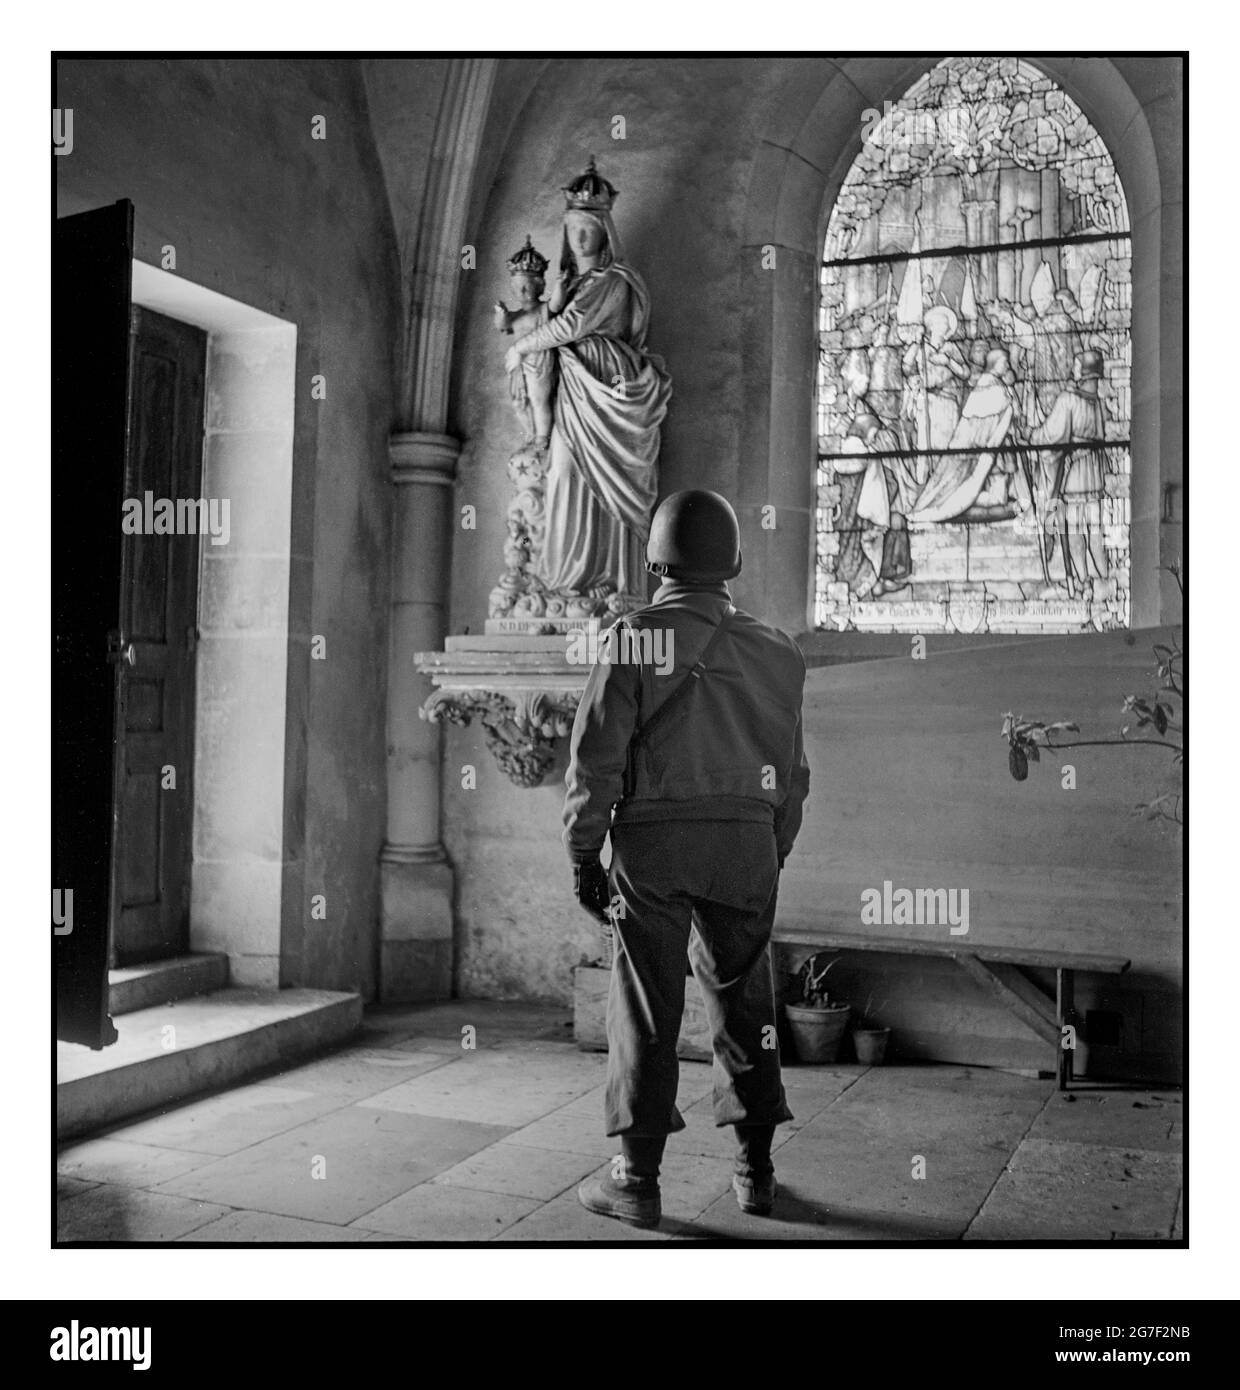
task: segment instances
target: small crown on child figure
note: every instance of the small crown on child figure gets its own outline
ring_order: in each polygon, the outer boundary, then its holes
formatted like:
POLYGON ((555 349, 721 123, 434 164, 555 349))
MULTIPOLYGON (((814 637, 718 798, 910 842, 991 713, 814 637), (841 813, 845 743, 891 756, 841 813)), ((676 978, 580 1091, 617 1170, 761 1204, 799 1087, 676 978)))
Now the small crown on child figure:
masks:
POLYGON ((619 190, 597 172, 595 158, 591 154, 587 170, 562 188, 566 195, 566 210, 609 211, 618 195, 619 190))
POLYGON ((544 276, 550 262, 539 253, 533 245, 531 237, 528 233, 524 246, 507 261, 508 270, 511 275, 523 274, 544 276))

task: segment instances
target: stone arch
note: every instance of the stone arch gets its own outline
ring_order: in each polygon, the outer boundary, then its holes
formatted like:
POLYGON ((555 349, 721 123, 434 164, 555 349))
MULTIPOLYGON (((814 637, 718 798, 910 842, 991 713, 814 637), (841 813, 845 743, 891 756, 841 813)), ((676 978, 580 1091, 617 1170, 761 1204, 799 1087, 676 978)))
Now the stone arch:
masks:
MULTIPOLYGON (((812 628, 815 347, 818 272, 829 214, 847 171, 861 149, 863 114, 901 96, 943 56, 806 60, 795 71, 780 106, 773 112, 754 155, 745 218, 744 253, 756 270, 746 277, 745 398, 741 491, 749 592, 761 594, 768 618, 793 632, 812 628), (774 504, 788 523, 777 533, 762 532, 757 520, 765 504, 774 504)), ((1163 488, 1181 479, 1179 334, 1162 319, 1163 278, 1179 279, 1179 222, 1164 215, 1179 199, 1164 197, 1164 177, 1147 113, 1122 72, 1110 59, 1062 57, 1031 60, 1076 101, 1108 147, 1127 195, 1132 229, 1133 279, 1132 478, 1132 627, 1149 626, 1179 618, 1159 581, 1158 563, 1179 556, 1176 536, 1160 534, 1163 488)))

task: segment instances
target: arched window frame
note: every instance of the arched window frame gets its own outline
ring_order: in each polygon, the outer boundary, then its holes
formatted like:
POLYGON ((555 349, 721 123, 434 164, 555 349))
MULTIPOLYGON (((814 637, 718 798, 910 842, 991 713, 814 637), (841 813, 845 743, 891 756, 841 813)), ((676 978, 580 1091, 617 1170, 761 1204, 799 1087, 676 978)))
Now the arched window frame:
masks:
POLYGON ((831 205, 824 243, 819 320, 814 627, 876 631, 1070 632, 1129 627, 1129 446, 1131 343, 1131 267, 1127 200, 1111 152, 1070 95, 1027 59, 959 57, 936 61, 899 100, 867 112, 864 142, 831 205))
MULTIPOLYGON (((740 504, 746 567, 736 590, 800 639, 811 660, 907 651, 907 637, 813 632, 816 433, 817 278, 830 210, 861 145, 865 113, 897 99, 945 55, 802 59, 785 85, 781 99, 757 133, 744 216, 740 290, 742 317, 742 422, 736 494, 740 504), (763 522, 772 504, 778 510, 778 530, 763 522)), ((1135 629, 1180 621, 1181 595, 1166 566, 1181 555, 1181 529, 1176 503, 1183 481, 1183 337, 1180 310, 1183 253, 1181 103, 1174 64, 1128 58, 1039 56, 1036 65, 1075 99, 1115 159, 1129 203, 1134 264, 1131 541, 1132 557, 1131 623, 1135 629)), ((1011 638, 982 636, 958 640, 985 645, 1011 638)))

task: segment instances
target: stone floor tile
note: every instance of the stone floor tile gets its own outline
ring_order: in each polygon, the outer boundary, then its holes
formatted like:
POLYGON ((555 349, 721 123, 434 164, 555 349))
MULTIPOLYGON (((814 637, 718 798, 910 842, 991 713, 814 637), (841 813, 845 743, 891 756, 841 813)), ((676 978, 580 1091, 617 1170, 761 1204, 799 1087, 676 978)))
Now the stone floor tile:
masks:
POLYGON ((918 1066, 895 1068, 871 1068, 850 1087, 829 1110, 830 1118, 846 1115, 883 1133, 895 1128, 905 1135, 947 1139, 967 1134, 974 1143, 992 1143, 1014 1149, 1054 1092, 1053 1082, 1036 1080, 993 1070, 918 1066))
POLYGON ((319 1094, 310 1089, 268 1084, 243 1085, 203 1099, 170 1108, 163 1113, 131 1123, 123 1123, 107 1130, 108 1136, 117 1140, 217 1156, 226 1155, 293 1128, 331 1110, 340 1108, 345 1102, 335 1093, 319 1094))
MULTIPOLYGON (((416 1055, 438 1055, 448 1060, 455 1060, 471 1049, 462 1046, 462 1038, 437 1038, 418 1035, 407 1039, 392 1042, 389 1046, 391 1051, 410 1053, 416 1055)), ((496 1050, 501 1046, 498 1042, 492 1042, 487 1050, 496 1050)))
POLYGON ((595 1119, 601 1126, 604 1112, 605 1082, 601 1082, 588 1091, 562 1106, 560 1110, 566 1113, 595 1119))
POLYGON ((861 1066, 833 1067, 803 1066, 784 1069, 782 1078, 789 1106, 793 1112, 797 1123, 804 1123, 834 1103, 870 1069, 861 1066))
POLYGON ((1173 1188, 1177 1188, 1183 1162, 1178 1154, 1118 1146, 1087 1144, 1028 1136, 1016 1149, 1009 1165, 1014 1169, 1075 1176, 1078 1181, 1087 1182, 1099 1175, 1106 1180, 1126 1180, 1136 1177, 1156 1177, 1172 1181, 1173 1188), (1128 1170, 1139 1165, 1143 1171, 1138 1174, 1128 1170))
POLYGON ((227 1207, 181 1196, 158 1193, 105 1183, 58 1206, 58 1240, 62 1242, 85 1241, 114 1241, 153 1242, 172 1241, 224 1215, 227 1207))
POLYGON ((178 1238, 182 1241, 217 1243, 309 1243, 313 1242, 360 1243, 366 1240, 366 1232, 354 1228, 256 1211, 233 1211, 178 1238))
POLYGON ((514 1001, 455 1000, 432 1004, 371 1005, 367 1007, 365 1018, 365 1040, 380 1046, 414 1046, 420 1038, 460 1043, 463 1027, 473 1028, 476 1048, 503 1047, 522 1039, 571 1044, 571 1010, 560 1006, 514 1001))
POLYGON ((926 1223, 938 1239, 961 1235, 980 1208, 1014 1150, 1050 1094, 1048 1083, 997 1073, 951 1068, 870 1068, 832 1104, 794 1134, 776 1152, 776 1170, 782 1182, 836 1211, 874 1213, 913 1224, 926 1223))
POLYGON ((711 1206, 725 1192, 730 1193, 733 1168, 731 1161, 695 1154, 682 1154, 667 1152, 661 1166, 660 1183, 664 1215, 692 1222, 711 1206))
POLYGON ((116 1138, 102 1137, 69 1144, 57 1155, 57 1172, 65 1176, 134 1187, 152 1187, 188 1172, 211 1160, 207 1154, 189 1152, 116 1138))
POLYGON ((597 1085, 606 1066, 603 1058, 558 1045, 545 1051, 477 1051, 358 1103, 364 1107, 518 1127, 531 1122, 580 1097, 597 1085))
POLYGON ((394 1047, 355 1046, 344 1049, 324 1058, 297 1066, 263 1079, 261 1084, 302 1089, 318 1094, 338 1096, 342 1103, 351 1103, 376 1094, 445 1064, 460 1054, 458 1048, 441 1055, 430 1051, 404 1050, 394 1047))
POLYGON ((781 1179, 772 1215, 763 1218, 741 1212, 731 1188, 696 1218, 695 1225, 705 1238, 763 1241, 955 1241, 960 1237, 961 1223, 905 1212, 872 1210, 850 1204, 824 1201, 813 1188, 799 1182, 784 1184, 781 1179))
POLYGON ((1154 1151, 1177 1152, 1183 1147, 1179 1123, 1184 1115, 1180 1095, 1163 1092, 1135 1092, 1127 1089, 1097 1090, 1080 1088, 1053 1094, 1029 1131, 1029 1139, 1060 1140, 1154 1151))
POLYGON ((839 1094, 873 1068, 855 1063, 838 1062, 827 1064, 783 1064, 782 1069, 782 1080, 786 1090, 801 1090, 826 1091, 839 1094))
POLYGON ((1113 1237, 1170 1239, 1180 1187, 1182 1167, 1179 1154, 1030 1138, 1020 1145, 966 1234, 969 1240, 1025 1239, 1110 1241, 1113 1237))
POLYGON ((393 1239, 415 1241, 488 1241, 542 1205, 535 1199, 425 1182, 407 1191, 358 1219, 353 1225, 354 1229, 382 1232, 393 1239))
POLYGON ((99 1185, 97 1182, 81 1180, 77 1178, 66 1176, 58 1172, 57 1177, 57 1203, 61 1202, 91 1190, 99 1185))
POLYGON ((781 1192, 772 1218, 744 1216, 731 1193, 733 1130, 713 1125, 710 1064, 682 1061, 679 1103, 688 1127, 669 1139, 662 1175, 664 1222, 657 1232, 644 1232, 584 1211, 575 1194, 581 1179, 607 1167, 622 1145, 602 1132, 606 1054, 580 1052, 570 1043, 566 1011, 552 1007, 455 1000, 448 1005, 390 1006, 368 1010, 362 1036, 351 1046, 255 1082, 112 1130, 62 1150, 58 1186, 62 1239, 244 1242, 495 1240, 502 1242, 791 1241, 1040 1239, 1147 1240, 1180 1233, 1182 1108, 1179 1092, 1080 1087, 1063 1101, 1051 1084, 983 1068, 954 1066, 786 1067, 783 1080, 796 1121, 778 1127, 775 1154, 781 1192), (461 1048, 464 1027, 475 1029, 473 1050, 461 1048), (925 1178, 912 1175, 915 1154, 925 1159, 925 1178), (326 1162, 322 1179, 311 1174, 316 1155, 326 1162))
MULTIPOLYGON (((695 1155, 708 1157, 718 1162, 730 1162, 734 1155, 736 1147, 735 1133, 730 1126, 718 1127, 715 1123, 711 1098, 707 1095, 694 1104, 681 1109, 686 1128, 669 1136, 666 1150, 669 1155, 695 1155)), ((790 1132, 788 1128, 781 1126, 776 1132, 775 1143, 785 1140, 790 1132)))
POLYGON ((501 1142, 482 1150, 436 1176, 433 1183, 546 1201, 556 1197, 597 1167, 598 1155, 533 1148, 511 1142, 501 1142))
POLYGON ((228 1205, 343 1225, 507 1135, 505 1128, 352 1106, 332 1113, 216 1161, 161 1186, 160 1191, 220 1202, 228 1205))
POLYGON ((581 1114, 573 1114, 561 1109, 513 1131, 503 1142, 516 1145, 604 1157, 610 1157, 620 1151, 619 1139, 605 1136, 601 1119, 581 1114))
POLYGON ((841 1117, 828 1125, 810 1124, 775 1153, 776 1173, 782 1185, 834 1210, 877 1213, 915 1223, 930 1222, 936 1231, 949 1230, 961 1235, 1002 1172, 1010 1151, 971 1142, 967 1134, 943 1137, 903 1136, 894 1127, 885 1132, 841 1117))

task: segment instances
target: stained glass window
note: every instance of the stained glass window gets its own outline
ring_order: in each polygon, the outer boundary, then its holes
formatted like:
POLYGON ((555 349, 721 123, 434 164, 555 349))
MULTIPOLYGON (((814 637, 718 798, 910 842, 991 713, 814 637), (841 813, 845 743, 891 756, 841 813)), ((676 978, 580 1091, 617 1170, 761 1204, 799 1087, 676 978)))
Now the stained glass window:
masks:
POLYGON ((1014 58, 950 58, 936 65, 899 101, 867 114, 863 145, 835 201, 826 237, 819 322, 816 618, 819 627, 878 631, 1061 632, 1122 628, 1129 624, 1129 481, 1131 262, 1127 206, 1115 167, 1101 139, 1072 99, 1030 63, 1014 58))

